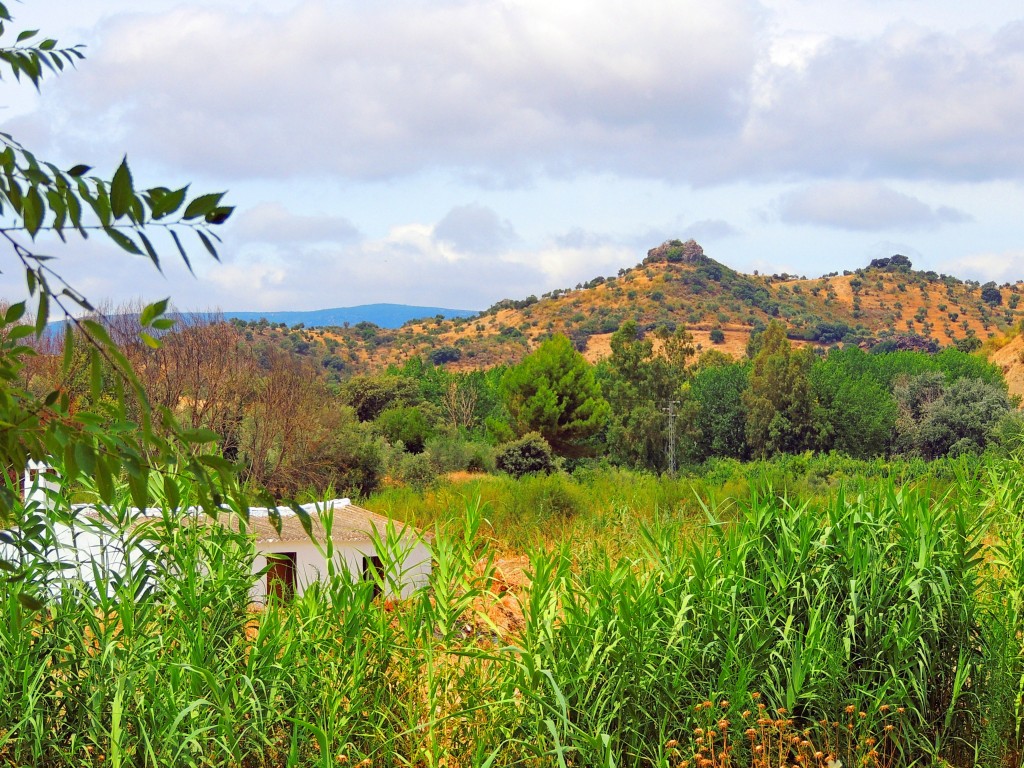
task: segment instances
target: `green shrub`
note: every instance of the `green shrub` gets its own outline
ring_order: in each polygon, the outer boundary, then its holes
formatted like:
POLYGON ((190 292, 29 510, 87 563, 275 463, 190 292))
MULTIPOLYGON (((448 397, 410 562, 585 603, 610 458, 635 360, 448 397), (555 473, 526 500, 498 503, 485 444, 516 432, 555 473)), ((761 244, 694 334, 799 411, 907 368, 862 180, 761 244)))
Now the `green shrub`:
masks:
POLYGON ((502 446, 495 456, 496 468, 517 478, 532 473, 549 473, 555 469, 555 460, 549 444, 539 433, 533 432, 527 434, 520 439, 502 446))

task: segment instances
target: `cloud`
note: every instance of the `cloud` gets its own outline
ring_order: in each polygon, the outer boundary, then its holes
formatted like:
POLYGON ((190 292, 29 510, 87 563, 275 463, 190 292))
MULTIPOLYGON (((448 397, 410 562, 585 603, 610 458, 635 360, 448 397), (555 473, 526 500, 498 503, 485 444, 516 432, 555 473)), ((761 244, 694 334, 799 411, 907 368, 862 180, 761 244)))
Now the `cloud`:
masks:
POLYGON ((358 179, 390 178, 441 166, 492 178, 521 177, 533 167, 555 175, 575 174, 582 168, 631 168, 660 175, 662 167, 686 163, 711 137, 738 132, 744 118, 744 95, 760 45, 761 12, 754 0, 680 0, 671 7, 601 0, 585 3, 480 0, 473 2, 299 3, 287 13, 230 13, 192 5, 161 13, 110 16, 103 25, 86 67, 43 95, 47 113, 32 129, 47 132, 54 143, 83 152, 101 139, 194 176, 197 171, 242 178, 335 173, 358 179))
POLYGON ((346 242, 359 238, 360 232, 347 218, 334 216, 293 214, 280 203, 272 202, 255 205, 239 213, 230 228, 231 237, 240 242, 309 243, 316 242, 346 242))
POLYGON ((493 254, 505 251, 520 240, 513 227, 507 220, 503 220, 490 208, 475 204, 454 207, 437 224, 434 229, 434 235, 438 241, 448 244, 464 254, 493 254))
POLYGON ((683 230, 683 239, 694 239, 699 242, 717 240, 737 235, 741 232, 730 223, 721 219, 704 219, 685 226, 683 230))
POLYGON ((1024 136, 1018 128, 1024 120, 1024 101, 1018 97, 1024 88, 1024 22, 1015 22, 991 34, 973 33, 943 34, 907 24, 895 25, 882 35, 855 40, 835 37, 821 41, 791 59, 781 57, 758 68, 753 91, 754 105, 743 133, 742 150, 732 158, 734 174, 776 179, 788 174, 811 176, 849 175, 958 180, 1021 178, 1024 173, 1024 136))
POLYGON ((785 195, 779 200, 779 215, 783 222, 794 224, 808 224, 850 230, 871 231, 893 229, 920 229, 933 228, 945 223, 956 223, 970 220, 966 214, 946 206, 933 208, 915 197, 897 191, 880 183, 868 182, 824 182, 796 190, 785 195))
POLYGON ((948 259, 940 263, 937 270, 963 278, 970 278, 983 282, 994 281, 998 283, 1016 283, 1024 278, 1024 249, 1012 249, 1001 252, 987 252, 977 253, 954 259, 948 259))

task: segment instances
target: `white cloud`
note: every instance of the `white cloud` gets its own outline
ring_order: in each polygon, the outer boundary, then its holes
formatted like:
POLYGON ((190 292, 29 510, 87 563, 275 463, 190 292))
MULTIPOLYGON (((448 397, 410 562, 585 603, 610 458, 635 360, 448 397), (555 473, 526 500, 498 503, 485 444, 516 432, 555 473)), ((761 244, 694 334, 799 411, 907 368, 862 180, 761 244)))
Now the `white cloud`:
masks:
POLYGON ((1024 101, 1019 96, 1024 87, 1024 25, 1015 22, 994 33, 942 34, 917 26, 896 25, 882 35, 858 40, 833 37, 793 63, 761 68, 755 90, 759 97, 759 108, 752 111, 744 132, 742 152, 735 159, 734 174, 774 179, 791 173, 806 176, 846 175, 959 180, 1024 177, 1024 138, 1018 128, 1024 118, 1024 101))
POLYGON ((222 12, 191 6, 168 12, 116 17, 104 27, 99 46, 75 80, 57 87, 46 119, 35 125, 57 143, 85 149, 99 138, 192 173, 195 169, 242 178, 338 173, 355 178, 386 178, 442 165, 477 173, 518 176, 534 165, 559 175, 587 167, 636 167, 647 173, 689 162, 690 153, 716 134, 736 132, 742 124, 744 93, 758 49, 759 14, 753 0, 682 0, 669 6, 597 0, 588 4, 483 0, 453 3, 389 2, 380 4, 305 2, 288 14, 222 12), (651 142, 674 151, 656 158, 645 145, 651 142))
POLYGON ((440 242, 450 245, 464 254, 491 254, 503 252, 521 240, 508 220, 502 220, 491 208, 476 204, 453 207, 434 227, 434 236, 440 242))
POLYGON ((976 253, 953 259, 947 259, 939 265, 938 270, 958 277, 975 279, 981 282, 994 281, 998 283, 1010 282, 1014 283, 1024 278, 1024 250, 1018 248, 1001 252, 990 252, 976 253))
POLYGON ((359 232, 348 219, 338 216, 294 214, 279 202, 260 203, 237 213, 230 228, 230 237, 240 242, 254 241, 283 243, 340 242, 350 241, 359 238, 359 232))
POLYGON ((851 230, 872 231, 876 230, 933 228, 942 224, 968 221, 969 217, 955 209, 945 206, 933 208, 917 198, 897 191, 883 184, 871 182, 824 182, 798 189, 783 196, 779 202, 779 214, 783 222, 794 224, 809 224, 851 230))

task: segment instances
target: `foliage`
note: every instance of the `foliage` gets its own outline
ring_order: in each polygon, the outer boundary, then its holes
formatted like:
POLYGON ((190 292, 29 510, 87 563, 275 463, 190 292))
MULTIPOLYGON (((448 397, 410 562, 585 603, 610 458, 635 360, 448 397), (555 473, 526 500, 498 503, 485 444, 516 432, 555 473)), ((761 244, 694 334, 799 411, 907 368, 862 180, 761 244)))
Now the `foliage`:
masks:
POLYGON ((746 426, 747 417, 742 393, 747 389, 749 381, 749 366, 741 363, 726 362, 721 364, 702 366, 693 379, 690 392, 696 405, 694 421, 698 434, 695 444, 694 457, 698 462, 714 456, 742 459, 747 455, 746 426))
MULTIPOLYGON (((12 593, 1 600, 0 641, 8 661, 0 670, 0 689, 11 706, 0 710, 0 756, 14 763, 62 765, 102 762, 320 765, 325 754, 336 762, 410 763, 428 752, 471 764, 545 764, 552 754, 572 755, 578 764, 657 765, 696 728, 709 729, 707 699, 719 719, 741 724, 745 708, 785 709, 786 726, 825 746, 822 718, 846 725, 852 712, 857 744, 874 737, 898 766, 944 760, 955 766, 1003 764, 1020 750, 1019 680, 1024 673, 1020 607, 1024 568, 1019 460, 980 463, 955 462, 944 487, 925 475, 921 485, 904 487, 877 474, 898 465, 849 463, 864 479, 813 496, 778 491, 760 476, 747 491, 700 487, 698 498, 680 481, 596 470, 577 480, 560 474, 488 481, 507 485, 508 519, 543 532, 552 545, 530 552, 530 587, 505 581, 488 552, 480 506, 450 501, 435 530, 433 587, 404 602, 374 602, 372 584, 335 569, 323 584, 291 603, 273 602, 257 616, 240 609, 251 573, 252 542, 232 531, 197 536, 157 524, 152 532, 181 563, 209 562, 210 569, 188 569, 165 590, 140 592, 125 582, 99 607, 71 589, 43 615, 24 614, 12 593), (515 605, 514 623, 497 627, 482 616, 515 605), (658 487, 675 489, 656 513, 651 493, 658 487)), ((745 764, 746 738, 734 741, 733 765, 745 764)), ((788 457, 777 465, 813 467, 822 460, 788 457)), ((399 564, 398 550, 384 544, 386 568, 399 564)), ((425 487, 416 508, 440 490, 425 487)))
MULTIPOLYGON (((645 467, 661 471, 668 469, 669 420, 666 413, 670 406, 682 416, 677 424, 686 424, 685 413, 689 403, 685 385, 690 376, 685 365, 693 353, 692 338, 682 329, 672 333, 663 330, 658 335, 662 350, 655 354, 652 338, 641 338, 637 323, 628 320, 611 338, 612 354, 600 373, 602 389, 611 409, 607 438, 610 456, 617 461, 633 467, 645 467)), ((683 430, 679 427, 676 437, 682 436, 683 430)))
POLYGON ((747 412, 747 441, 751 451, 756 455, 763 456, 781 452, 798 452, 813 445, 813 431, 814 397, 810 382, 810 372, 814 356, 807 350, 793 350, 787 338, 782 324, 773 321, 762 334, 757 352, 752 361, 749 389, 743 394, 743 403, 747 412))
POLYGON ((927 458, 965 453, 980 453, 989 443, 998 425, 1010 412, 1011 406, 1005 391, 979 379, 961 378, 945 386, 939 396, 924 405, 914 435, 917 449, 927 458))
POLYGON ((886 453, 896 424, 897 408, 893 394, 874 376, 865 370, 866 355, 857 348, 831 353, 827 358, 816 362, 811 370, 812 389, 819 409, 816 417, 818 436, 818 447, 824 450, 837 450, 858 458, 865 458, 886 453))
POLYGON ((520 435, 538 431, 558 455, 569 456, 585 455, 595 450, 591 440, 603 429, 609 414, 609 406, 602 396, 592 369, 565 336, 556 335, 543 343, 520 363, 505 374, 501 386, 512 421, 520 435))
POLYGON ((416 404, 420 398, 416 382, 406 377, 390 374, 355 376, 345 382, 341 390, 342 398, 353 407, 360 421, 372 421, 388 408, 401 407, 416 404))
POLYGON ((518 440, 507 444, 501 447, 496 454, 495 459, 496 468, 517 478, 532 473, 549 473, 555 469, 555 460, 550 446, 541 434, 535 432, 526 434, 518 440))
POLYGON ((423 413, 423 409, 415 406, 389 408, 380 413, 374 422, 376 430, 392 443, 401 442, 407 451, 414 454, 421 453, 433 431, 423 413))
MULTIPOLYGON (((207 431, 180 427, 169 410, 151 408, 144 389, 126 357, 104 326, 93 319, 74 319, 72 309, 94 310, 88 299, 61 277, 57 260, 38 251, 36 241, 45 236, 62 240, 99 234, 123 251, 148 259, 159 269, 162 255, 171 250, 192 269, 184 235, 193 233, 204 251, 217 258, 215 227, 227 220, 233 208, 222 204, 224 193, 191 195, 189 188, 138 187, 126 159, 109 178, 89 173, 92 168, 81 163, 65 170, 37 156, 9 135, 0 136, 0 236, 10 248, 14 264, 25 274, 29 299, 35 301, 33 324, 22 324, 30 312, 26 301, 6 307, 0 325, 0 420, 7 426, 0 441, 0 461, 10 471, 19 472, 29 458, 57 463, 67 479, 96 478, 98 494, 109 503, 119 476, 125 473, 137 504, 146 504, 151 469, 169 465, 200 480, 198 501, 211 510, 220 503, 222 490, 234 482, 229 462, 200 448, 215 437, 207 431), (69 321, 64 339, 63 374, 82 355, 88 362, 89 403, 76 408, 69 393, 58 387, 39 393, 17 381, 34 351, 23 342, 32 335, 40 339, 52 312, 61 312, 69 321)), ((36 30, 26 30, 0 50, 0 64, 18 79, 25 76, 38 89, 45 76, 59 72, 83 58, 80 45, 62 49, 54 39, 40 39, 36 30)), ((156 336, 172 324, 164 315, 166 300, 143 308, 138 319, 143 342, 157 346, 156 336)), ((6 483, 0 489, 0 520, 21 514, 17 489, 6 483)), ((5 4, 0 4, 0 35, 10 35, 12 18, 5 4)))

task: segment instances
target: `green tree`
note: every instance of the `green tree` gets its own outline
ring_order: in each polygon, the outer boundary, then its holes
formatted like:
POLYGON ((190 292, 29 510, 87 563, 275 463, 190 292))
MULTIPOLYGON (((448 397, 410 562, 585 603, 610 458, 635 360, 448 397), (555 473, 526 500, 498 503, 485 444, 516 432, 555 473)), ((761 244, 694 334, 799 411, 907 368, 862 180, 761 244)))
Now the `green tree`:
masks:
POLYGON ((894 393, 900 406, 899 445, 905 452, 918 454, 928 459, 965 453, 980 453, 993 439, 1002 421, 1010 414, 1012 407, 1005 389, 975 378, 961 378, 947 384, 939 372, 930 372, 899 382, 894 393))
POLYGON ((682 329, 672 332, 662 330, 656 335, 661 343, 661 352, 655 352, 653 339, 641 337, 636 321, 627 321, 613 334, 611 342, 612 355, 603 366, 601 380, 603 390, 611 408, 607 439, 609 452, 614 460, 634 467, 660 471, 668 470, 669 420, 666 412, 670 404, 679 416, 674 422, 680 453, 687 451, 686 428, 692 421, 687 412, 691 402, 687 389, 688 373, 686 365, 694 352, 691 337, 682 329))
POLYGON ((896 402, 888 388, 869 372, 863 364, 869 356, 857 347, 847 349, 834 351, 826 358, 815 363, 811 371, 812 390, 818 407, 816 419, 818 434, 818 447, 823 450, 836 450, 858 458, 866 458, 884 454, 890 442, 896 423, 898 412, 896 402))
POLYGON ((747 411, 746 433, 748 445, 754 455, 765 456, 777 453, 794 453, 814 447, 815 438, 814 410, 815 404, 810 381, 810 373, 814 358, 810 349, 794 350, 787 338, 784 326, 779 321, 771 321, 758 342, 758 350, 752 362, 749 388, 743 393, 743 403, 747 411))
POLYGON ((609 416, 609 406, 601 394, 593 369, 565 336, 557 335, 544 342, 531 354, 505 374, 501 384, 512 423, 520 436, 533 431, 540 433, 558 455, 570 457, 589 455, 594 451, 593 438, 603 430, 609 416))
POLYGON ((351 378, 341 387, 341 395, 345 403, 353 407, 360 421, 373 421, 383 412, 388 409, 418 404, 421 399, 420 388, 416 380, 402 375, 386 373, 382 374, 356 376, 351 378))
POLYGON ((749 383, 749 365, 710 357, 710 364, 701 366, 693 379, 690 390, 695 406, 695 424, 698 434, 694 447, 694 460, 701 461, 714 456, 742 459, 747 456, 746 433, 746 412, 742 396, 749 383))
MULTIPOLYGON (((212 510, 222 500, 210 468, 219 473, 219 484, 233 483, 230 464, 218 456, 189 447, 216 440, 211 431, 180 428, 169 411, 154 412, 130 363, 99 320, 73 318, 73 310, 95 310, 87 298, 59 274, 59 262, 36 247, 43 234, 66 239, 99 234, 124 251, 150 260, 158 269, 168 248, 190 265, 185 235, 194 235, 205 251, 216 257, 214 228, 227 220, 233 209, 222 204, 223 193, 191 195, 189 188, 138 187, 126 160, 108 178, 93 174, 86 163, 63 168, 38 157, 10 135, 0 135, 0 238, 8 245, 14 266, 25 274, 29 300, 9 306, 0 320, 0 421, 9 426, 0 432, 0 459, 8 473, 17 473, 29 457, 58 464, 66 481, 73 482, 82 475, 94 478, 102 500, 113 501, 116 480, 124 473, 137 504, 144 505, 149 495, 149 471, 153 467, 169 463, 198 480, 199 501, 212 510), (90 362, 92 407, 76 410, 60 388, 39 395, 20 385, 19 375, 32 351, 21 342, 30 335, 40 336, 53 312, 63 313, 70 321, 64 340, 66 368, 76 357, 76 346, 84 343, 90 362), (111 385, 105 387, 101 373, 104 366, 116 373, 111 385), (133 399, 142 406, 132 415, 127 404, 133 399), (34 322, 26 323, 31 302, 34 322)), ((0 67, 40 88, 43 78, 85 58, 80 46, 63 47, 31 30, 15 34, 7 5, 0 5, 0 67)), ((140 314, 141 335, 149 345, 157 345, 156 332, 170 327, 170 321, 162 317, 167 301, 145 307, 140 314)), ((0 485, 0 517, 9 518, 20 509, 16 485, 0 485)))

